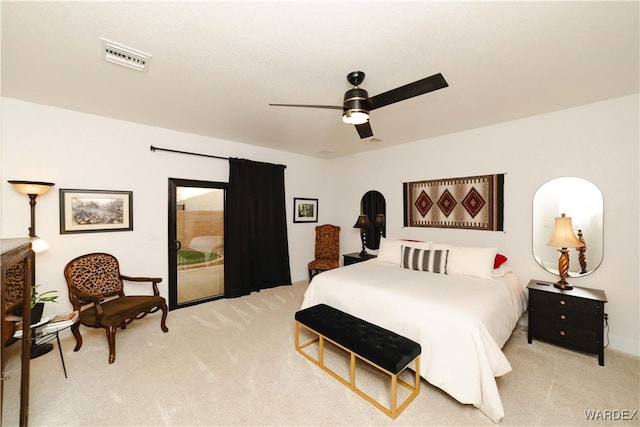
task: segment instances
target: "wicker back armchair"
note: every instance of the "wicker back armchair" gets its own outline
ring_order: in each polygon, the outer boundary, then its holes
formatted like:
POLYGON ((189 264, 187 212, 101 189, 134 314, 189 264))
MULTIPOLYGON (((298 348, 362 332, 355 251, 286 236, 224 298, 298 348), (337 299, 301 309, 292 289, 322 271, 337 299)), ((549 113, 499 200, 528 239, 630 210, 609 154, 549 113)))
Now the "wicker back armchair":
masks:
POLYGON ((112 255, 105 253, 93 253, 76 257, 65 266, 64 273, 68 287, 70 300, 75 310, 80 312, 79 321, 71 327, 76 342, 75 352, 82 347, 82 337, 80 333, 80 325, 95 328, 105 328, 109 346, 109 364, 113 363, 115 359, 115 336, 118 328, 125 329, 128 324, 158 310, 162 310, 161 328, 164 333, 169 332, 166 326, 167 308, 166 300, 160 296, 157 284, 161 282, 162 278, 124 276, 120 272, 118 260, 112 255), (123 280, 134 282, 151 282, 154 295, 137 295, 129 296, 125 295, 123 287, 123 280))

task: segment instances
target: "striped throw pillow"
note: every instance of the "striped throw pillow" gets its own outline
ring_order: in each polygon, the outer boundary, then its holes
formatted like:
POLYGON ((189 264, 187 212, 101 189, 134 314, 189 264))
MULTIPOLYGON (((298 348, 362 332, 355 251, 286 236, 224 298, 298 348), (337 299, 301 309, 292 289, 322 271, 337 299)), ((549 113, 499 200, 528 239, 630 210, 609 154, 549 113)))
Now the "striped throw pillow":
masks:
POLYGON ((401 265, 404 268, 441 274, 447 274, 447 261, 449 250, 425 250, 407 246, 402 246, 401 249, 402 254, 401 265))

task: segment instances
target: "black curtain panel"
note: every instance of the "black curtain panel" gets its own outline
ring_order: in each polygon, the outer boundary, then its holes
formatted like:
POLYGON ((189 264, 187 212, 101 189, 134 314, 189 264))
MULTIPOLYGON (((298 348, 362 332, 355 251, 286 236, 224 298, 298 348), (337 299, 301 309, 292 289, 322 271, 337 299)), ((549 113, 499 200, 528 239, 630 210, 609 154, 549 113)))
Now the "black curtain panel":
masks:
POLYGON ((367 240, 366 244, 367 248, 374 250, 379 249, 380 235, 381 230, 375 227, 375 219, 378 214, 386 215, 386 202, 384 197, 380 192, 371 190, 364 194, 361 200, 361 213, 368 215, 371 224, 366 229, 367 240))
POLYGON ((225 210, 225 297, 237 297, 268 288, 291 284, 286 217, 284 174, 285 166, 234 158, 230 158, 230 171, 225 210))

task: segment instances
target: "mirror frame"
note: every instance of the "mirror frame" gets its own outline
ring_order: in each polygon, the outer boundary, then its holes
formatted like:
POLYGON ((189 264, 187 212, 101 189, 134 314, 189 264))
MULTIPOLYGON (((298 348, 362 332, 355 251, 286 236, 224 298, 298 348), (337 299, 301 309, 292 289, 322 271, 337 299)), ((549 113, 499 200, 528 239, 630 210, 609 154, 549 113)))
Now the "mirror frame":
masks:
POLYGON ((603 258, 604 240, 604 207, 602 194, 598 187, 586 179, 574 177, 559 177, 548 181, 538 188, 533 198, 532 237, 532 250, 534 258, 539 266, 550 273, 558 275, 558 248, 547 246, 548 241, 552 234, 554 225, 554 218, 559 216, 563 213, 572 218, 572 225, 577 237, 581 234, 585 242, 585 250, 575 249, 570 249, 569 277, 580 277, 590 274, 600 266, 603 258))

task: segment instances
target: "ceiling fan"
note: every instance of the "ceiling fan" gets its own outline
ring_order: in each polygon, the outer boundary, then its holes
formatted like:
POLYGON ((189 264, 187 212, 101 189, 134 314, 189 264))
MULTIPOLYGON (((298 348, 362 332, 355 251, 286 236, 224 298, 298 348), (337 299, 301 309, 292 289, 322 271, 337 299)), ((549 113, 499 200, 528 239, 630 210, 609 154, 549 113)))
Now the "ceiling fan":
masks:
POLYGON ((365 73, 361 71, 353 71, 347 75, 347 80, 355 87, 346 91, 344 95, 344 102, 342 106, 294 104, 282 104, 270 103, 269 106, 299 107, 308 108, 333 109, 343 110, 343 122, 354 125, 361 139, 370 138, 373 134, 369 121, 369 112, 376 109, 401 101, 447 87, 448 84, 441 73, 436 74, 374 96, 369 98, 367 91, 359 87, 365 77, 365 73))

